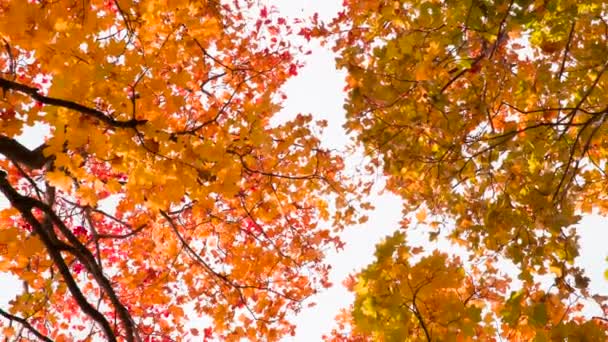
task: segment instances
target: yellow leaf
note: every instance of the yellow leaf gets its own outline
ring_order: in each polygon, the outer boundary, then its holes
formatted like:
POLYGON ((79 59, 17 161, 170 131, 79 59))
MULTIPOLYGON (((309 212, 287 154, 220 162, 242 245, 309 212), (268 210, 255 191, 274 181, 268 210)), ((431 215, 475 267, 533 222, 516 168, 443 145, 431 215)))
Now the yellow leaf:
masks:
POLYGON ((54 29, 59 32, 63 32, 67 30, 69 27, 69 23, 66 21, 60 18, 55 22, 54 29))
POLYGON ((122 186, 116 179, 110 179, 106 184, 107 189, 111 192, 115 193, 119 191, 121 191, 120 190, 122 186))
POLYGON ((218 22, 216 18, 210 17, 205 20, 201 26, 192 29, 193 36, 197 36, 200 38, 204 38, 211 37, 215 35, 220 31, 220 27, 218 22))
POLYGON ((8 229, 0 230, 0 243, 13 243, 17 240, 19 235, 19 231, 17 228, 13 227, 8 229))
POLYGON ((67 191, 71 190, 72 185, 72 181, 70 177, 67 176, 64 172, 58 171, 51 171, 46 174, 46 177, 50 184, 63 190, 67 191))
POLYGON ((427 213, 425 209, 420 209, 416 214, 416 219, 420 222, 424 222, 427 217, 427 213))
POLYGON ((554 273, 557 277, 561 277, 562 275, 562 271, 561 267, 557 266, 550 266, 549 268, 550 272, 554 273))
POLYGON ((32 256, 41 252, 44 250, 44 246, 42 242, 38 237, 33 236, 23 242, 23 246, 20 252, 23 256, 28 257, 32 256))
POLYGON ((415 71, 415 80, 418 81, 424 81, 430 79, 430 70, 429 70, 431 67, 430 63, 426 62, 423 62, 418 65, 415 71))
POLYGON ((86 186, 84 186, 79 188, 78 192, 81 197, 81 201, 83 205, 97 206, 97 201, 98 200, 97 195, 94 189, 91 188, 86 186))

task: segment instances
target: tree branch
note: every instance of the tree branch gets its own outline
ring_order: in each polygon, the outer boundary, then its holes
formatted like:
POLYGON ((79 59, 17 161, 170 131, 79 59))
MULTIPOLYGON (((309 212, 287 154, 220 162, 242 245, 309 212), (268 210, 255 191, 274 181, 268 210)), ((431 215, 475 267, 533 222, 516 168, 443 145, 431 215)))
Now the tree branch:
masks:
POLYGON ((31 225, 34 232, 38 235, 45 246, 51 259, 57 267, 63 278, 70 292, 84 313, 100 325, 108 341, 113 342, 117 342, 116 336, 110 324, 104 316, 89 303, 71 274, 69 268, 65 262, 61 253, 54 245, 53 239, 34 216, 31 212, 34 207, 34 199, 20 195, 10 184, 6 178, 6 172, 0 170, 0 190, 7 198, 13 207, 19 211, 24 219, 31 225))
POLYGON ((44 144, 33 150, 30 150, 16 140, 0 134, 0 153, 11 160, 22 164, 32 169, 39 169, 43 167, 47 161, 42 151, 45 146, 44 144))
POLYGON ((576 21, 573 21, 573 22, 570 29, 568 38, 561 63, 561 65, 558 74, 557 80, 560 81, 564 72, 565 68, 566 61, 569 53, 575 27, 576 21))
POLYGON ((134 128, 147 122, 147 120, 141 120, 133 119, 125 121, 116 120, 99 110, 82 105, 72 101, 45 96, 39 93, 39 89, 5 79, 0 77, 0 88, 26 94, 34 100, 47 105, 56 106, 70 109, 95 118, 102 122, 103 122, 112 127, 119 128, 134 128))
MULTIPOLYGON (((121 322, 125 329, 125 341, 132 342, 140 339, 135 328, 135 324, 130 314, 126 308, 121 302, 107 277, 104 275, 100 265, 98 265, 94 256, 90 250, 84 245, 80 241, 65 224, 53 210, 50 206, 45 203, 29 197, 25 197, 20 195, 15 192, 22 200, 26 200, 30 203, 30 207, 34 207, 39 209, 44 213, 49 216, 52 222, 59 230, 62 234, 73 246, 73 254, 77 257, 107 295, 118 314, 121 322)), ((3 180, 10 186, 5 179, 3 180)), ((3 186, 0 183, 0 188, 3 186)))
POLYGON ((24 318, 13 315, 7 312, 2 309, 0 309, 0 315, 4 317, 9 320, 18 322, 19 323, 33 334, 39 339, 46 342, 53 342, 51 339, 43 334, 35 328, 25 319, 24 318))

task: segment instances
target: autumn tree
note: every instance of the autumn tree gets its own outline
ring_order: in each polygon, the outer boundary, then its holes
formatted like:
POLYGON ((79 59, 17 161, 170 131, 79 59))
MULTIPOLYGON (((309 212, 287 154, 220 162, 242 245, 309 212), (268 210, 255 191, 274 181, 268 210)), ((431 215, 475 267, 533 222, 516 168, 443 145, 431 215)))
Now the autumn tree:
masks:
POLYGON ((16 340, 46 340, 168 341, 188 338, 236 340, 275 340, 295 329, 288 319, 317 289, 328 285, 328 267, 322 263, 323 251, 342 244, 334 233, 353 219, 355 193, 341 175, 342 159, 321 147, 317 135, 321 126, 306 114, 279 125, 270 125, 284 96, 279 89, 286 80, 297 73, 303 48, 292 42, 302 29, 255 1, 58 0, 10 1, 0 1, 0 117, 0 190, 11 205, 0 212, 0 271, 9 272, 23 283, 23 292, 10 302, 10 307, 0 308, 1 335, 16 340), (33 124, 48 130, 42 145, 28 150, 23 138, 33 124), (317 225, 321 219, 331 222, 333 230, 317 225), (328 198, 337 211, 328 211, 328 198))
MULTIPOLYGON (((388 177, 388 188, 403 198, 406 212, 416 212, 420 222, 429 224, 431 240, 443 237, 469 250, 468 265, 428 251, 417 258, 406 257, 408 250, 406 238, 396 241, 394 236, 379 246, 377 260, 359 274, 353 289, 357 296, 352 313, 346 316, 345 330, 353 329, 352 335, 336 332, 334 338, 402 341, 408 335, 413 340, 485 340, 500 336, 505 340, 606 340, 605 317, 582 318, 580 311, 584 299, 594 299, 608 315, 605 299, 588 292, 589 279, 573 262, 579 254, 578 236, 574 226, 584 213, 606 213, 608 206, 607 178, 606 174, 608 119, 608 8, 604 1, 530 0, 485 1, 345 0, 345 7, 332 24, 318 27, 314 34, 329 34, 339 55, 338 66, 348 70, 347 127, 388 177), (500 262, 514 262, 522 285, 504 293, 505 284, 489 281, 483 274, 500 267, 500 262), (539 282, 542 275, 553 280, 539 282), (479 285, 486 293, 482 294, 475 290, 479 285)), ((490 278, 509 280, 495 273, 490 278)))

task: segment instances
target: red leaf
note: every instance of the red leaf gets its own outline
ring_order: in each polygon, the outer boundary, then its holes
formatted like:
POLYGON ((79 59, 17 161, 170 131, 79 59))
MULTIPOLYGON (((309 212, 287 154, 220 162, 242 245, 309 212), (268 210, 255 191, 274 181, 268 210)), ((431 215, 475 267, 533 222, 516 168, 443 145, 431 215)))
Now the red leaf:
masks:
POLYGON ((204 334, 204 338, 207 339, 211 338, 213 336, 213 332, 211 327, 208 327, 203 330, 204 334))
POLYGON ((73 269, 74 273, 78 274, 84 269, 83 265, 79 263, 75 263, 73 266, 73 269))
POLYGON ((289 75, 293 76, 297 76, 298 74, 297 69, 297 65, 296 65, 292 63, 291 65, 290 63, 289 71, 289 75))
POLYGON ((312 30, 308 28, 302 28, 299 32, 298 34, 302 36, 308 41, 310 41, 312 36, 312 30))

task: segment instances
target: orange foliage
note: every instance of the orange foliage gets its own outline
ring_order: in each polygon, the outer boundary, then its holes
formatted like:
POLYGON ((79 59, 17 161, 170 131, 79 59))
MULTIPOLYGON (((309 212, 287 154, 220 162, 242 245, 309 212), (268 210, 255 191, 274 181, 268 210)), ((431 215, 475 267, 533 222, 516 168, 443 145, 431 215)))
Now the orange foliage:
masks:
MULTIPOLYGON (((339 228, 353 221, 352 188, 342 177, 342 158, 322 148, 310 116, 302 115, 280 125, 269 125, 284 98, 279 89, 289 77, 297 74, 301 47, 294 43, 300 27, 255 1, 65 0, 0 1, 0 85, 2 89, 0 133, 1 172, 0 189, 12 206, 2 212, 0 270, 18 276, 26 288, 0 315, 24 327, 23 338, 59 339, 68 331, 87 340, 164 341, 199 336, 229 340, 276 340, 294 330, 287 317, 300 309, 300 303, 327 284, 328 267, 322 263, 323 251, 340 243, 334 231, 317 224, 322 219, 339 228), (32 125, 49 128, 43 144, 28 150, 17 137, 32 125), (327 198, 334 198, 337 211, 329 215, 327 198), (208 326, 189 328, 200 317, 208 326)), ((6 326, 3 335, 11 335, 11 326, 6 326)))

